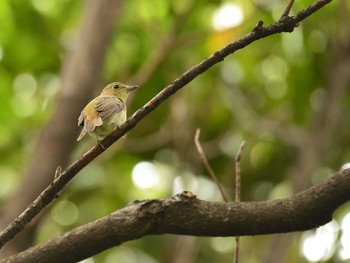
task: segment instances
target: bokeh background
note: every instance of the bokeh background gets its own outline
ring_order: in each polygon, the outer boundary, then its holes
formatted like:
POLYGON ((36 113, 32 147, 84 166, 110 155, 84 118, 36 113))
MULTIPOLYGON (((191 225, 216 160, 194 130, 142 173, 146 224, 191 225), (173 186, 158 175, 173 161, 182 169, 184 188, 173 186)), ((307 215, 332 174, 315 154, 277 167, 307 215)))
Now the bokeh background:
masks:
MULTIPOLYGON (((350 157, 350 91, 350 1, 338 0, 326 6, 299 25, 294 32, 275 35, 258 41, 232 55, 194 80, 139 123, 136 127, 76 176, 52 205, 12 244, 5 248, 5 254, 15 253, 29 245, 43 242, 73 228, 104 216, 135 200, 167 197, 188 189, 203 200, 222 201, 222 197, 201 162, 193 142, 196 129, 200 127, 202 147, 217 176, 232 200, 234 195, 234 158, 242 141, 247 142, 242 154, 242 201, 266 200, 286 197, 310 187, 347 164, 350 157)), ((58 165, 67 166, 97 142, 91 138, 85 138, 78 143, 74 141, 80 130, 76 125, 79 112, 87 101, 100 92, 107 83, 115 81, 142 85, 128 101, 129 116, 179 75, 214 52, 249 32, 260 19, 266 24, 278 21, 288 1, 242 0, 230 1, 200 0, 179 1, 173 0, 132 1, 30 0, 2 0, 0 4, 0 222, 3 228, 10 219, 19 214, 51 180, 58 165), (111 32, 99 45, 99 52, 86 52, 79 56, 74 55, 95 41, 99 41, 104 30, 111 32), (103 6, 114 10, 94 17, 103 6)), ((350 204, 345 204, 336 211, 332 222, 318 229, 299 233, 241 238, 240 260, 247 263, 264 262, 345 262, 350 259, 350 204)), ((234 238, 215 238, 163 235, 146 237, 108 250, 82 262, 86 263, 135 262, 153 263, 162 262, 233 262, 234 238)), ((314 1, 296 1, 292 9, 292 14, 304 8, 314 1)))

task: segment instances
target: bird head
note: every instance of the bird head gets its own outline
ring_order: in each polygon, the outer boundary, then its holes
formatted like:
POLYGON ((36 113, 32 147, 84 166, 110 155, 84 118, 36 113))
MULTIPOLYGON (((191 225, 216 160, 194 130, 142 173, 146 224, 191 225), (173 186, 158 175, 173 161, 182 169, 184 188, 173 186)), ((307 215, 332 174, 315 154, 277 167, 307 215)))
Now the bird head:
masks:
POLYGON ((112 95, 117 97, 125 101, 128 96, 129 93, 135 89, 139 87, 140 86, 134 85, 127 85, 120 82, 114 82, 112 83, 107 85, 103 90, 101 94, 102 95, 112 95))

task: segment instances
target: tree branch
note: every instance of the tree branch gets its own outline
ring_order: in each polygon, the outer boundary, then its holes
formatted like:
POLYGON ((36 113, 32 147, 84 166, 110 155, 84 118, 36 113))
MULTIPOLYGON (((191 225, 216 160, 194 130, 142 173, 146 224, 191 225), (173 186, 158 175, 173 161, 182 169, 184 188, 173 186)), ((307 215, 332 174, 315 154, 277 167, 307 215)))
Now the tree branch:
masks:
POLYGON ((269 234, 302 231, 320 226, 331 221, 333 212, 341 205, 350 199, 350 170, 345 170, 331 176, 324 181, 292 197, 272 201, 223 203, 203 201, 198 199, 191 192, 185 192, 169 198, 133 202, 127 206, 105 217, 72 230, 47 242, 0 261, 2 263, 61 262, 75 262, 82 260, 109 248, 147 235, 172 234, 202 236, 239 236, 269 234))
POLYGON ((210 176, 217 186, 220 192, 222 197, 225 202, 229 202, 229 200, 221 184, 211 166, 205 155, 200 143, 199 139, 200 135, 200 130, 201 129, 197 128, 194 140, 199 156, 208 172, 210 176))
POLYGON ((291 17, 287 16, 282 18, 278 21, 265 27, 260 23, 254 30, 236 41, 226 46, 222 49, 216 52, 200 63, 191 68, 167 86, 140 109, 119 128, 101 142, 102 146, 98 144, 92 148, 79 159, 62 172, 62 174, 52 182, 26 210, 0 233, 0 248, 15 236, 45 207, 53 200, 58 192, 81 170, 121 137, 134 127, 146 116, 156 109, 160 104, 195 78, 216 64, 224 60, 229 55, 239 50, 260 39, 277 33, 286 32, 291 32, 297 27, 300 22, 333 0, 318 0, 308 7, 291 17))
POLYGON ((281 17, 281 18, 284 17, 288 16, 291 9, 294 3, 294 0, 289 0, 287 6, 284 11, 281 17))

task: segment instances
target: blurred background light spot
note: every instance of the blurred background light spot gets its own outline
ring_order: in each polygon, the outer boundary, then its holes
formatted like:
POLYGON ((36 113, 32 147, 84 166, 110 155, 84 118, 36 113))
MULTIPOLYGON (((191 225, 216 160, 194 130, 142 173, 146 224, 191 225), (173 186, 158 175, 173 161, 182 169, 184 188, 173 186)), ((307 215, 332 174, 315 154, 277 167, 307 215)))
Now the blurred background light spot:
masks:
POLYGON ((187 173, 180 176, 176 176, 173 181, 173 188, 172 193, 173 195, 176 194, 180 193, 186 190, 186 191, 190 191, 194 193, 197 189, 198 187, 198 183, 194 175, 192 174, 187 173))
POLYGON ((271 156, 273 149, 273 147, 268 143, 263 142, 256 144, 252 149, 250 153, 250 160, 251 164, 254 168, 258 168, 266 164, 271 160, 271 156))
POLYGON ((244 71, 239 61, 232 59, 228 58, 227 60, 223 61, 223 62, 220 68, 221 78, 222 76, 223 80, 229 84, 237 84, 241 83, 245 76, 244 71))
POLYGON ((349 260, 350 258, 350 213, 347 213, 344 217, 341 224, 341 232, 342 232, 340 240, 340 244, 341 246, 339 250, 339 257, 343 260, 349 260))
POLYGON ((157 168, 153 163, 142 161, 135 165, 132 171, 132 180, 134 184, 137 188, 144 189, 152 188, 153 187, 157 185, 160 181, 160 176, 159 172, 157 168))
POLYGON ((13 110, 16 114, 18 116, 23 118, 28 117, 32 115, 36 112, 37 108, 37 99, 31 98, 33 99, 23 102, 25 101, 16 100, 12 100, 12 106, 13 110))
POLYGON ((49 73, 47 73, 40 77, 39 81, 38 81, 41 93, 45 97, 41 107, 43 111, 47 109, 49 105, 52 105, 50 103, 55 96, 58 92, 60 87, 60 79, 57 75, 49 73))
POLYGON ((47 73, 40 77, 39 81, 40 87, 41 85, 41 90, 44 96, 49 97, 57 94, 60 87, 60 79, 57 75, 49 73, 47 73))
POLYGON ((333 254, 335 250, 335 242, 337 238, 338 232, 338 225, 335 221, 331 221, 331 222, 325 225, 320 227, 314 231, 313 230, 304 232, 302 236, 302 245, 301 249, 303 254, 305 258, 311 262, 315 262, 324 261, 328 260, 333 254))
POLYGON ((232 3, 225 3, 217 9, 214 13, 212 17, 212 25, 215 30, 222 30, 238 26, 239 25, 243 22, 244 18, 243 12, 240 6, 236 4, 232 3))
POLYGON ((49 0, 51 1, 43 0, 33 0, 31 1, 34 8, 41 13, 49 16, 57 14, 60 9, 59 10, 60 5, 57 0, 49 0))
POLYGON ((217 186, 213 181, 211 178, 208 178, 203 176, 199 176, 197 177, 198 187, 194 193, 196 195, 201 199, 213 201, 222 201, 223 199, 219 190, 217 186))
POLYGON ((302 64, 306 60, 302 58, 305 56, 305 53, 303 35, 302 27, 300 26, 299 25, 298 30, 293 31, 293 34, 285 34, 281 35, 282 39, 282 46, 284 51, 288 57, 289 60, 294 62, 297 63, 302 64))
POLYGON ((196 176, 192 174, 189 173, 176 177, 173 182, 173 194, 177 194, 184 191, 189 191, 201 199, 213 201, 222 201, 223 199, 220 193, 216 184, 210 179, 206 177, 202 176, 196 176))
POLYGON ((76 29, 70 28, 68 28, 63 31, 60 36, 60 42, 63 47, 67 50, 69 50, 74 49, 77 45, 78 44, 77 37, 77 33, 76 29))
POLYGON ((279 99, 283 98, 286 94, 288 89, 287 87, 287 83, 283 80, 279 81, 267 81, 265 84, 265 91, 268 96, 273 99, 279 99))
POLYGON ((15 97, 19 99, 28 99, 32 98, 36 91, 37 87, 37 82, 33 75, 32 75, 28 73, 24 73, 17 75, 13 83, 13 88, 15 97))
POLYGON ((73 224, 78 221, 79 213, 77 206, 72 202, 67 200, 61 200, 54 206, 51 212, 51 215, 54 221, 59 224, 64 226, 68 226, 73 224))
POLYGON ((328 41, 327 37, 326 36, 323 32, 318 30, 315 30, 311 32, 311 33, 308 37, 308 44, 311 50, 316 53, 321 53, 325 51, 327 47, 328 41))
POLYGON ((56 223, 51 220, 47 220, 48 218, 46 217, 40 225, 40 228, 37 234, 36 235, 36 242, 39 243, 47 242, 47 240, 48 240, 63 233, 64 231, 62 225, 56 223))
POLYGON ((233 243, 232 239, 228 238, 219 237, 215 237, 210 239, 210 244, 212 248, 216 251, 220 253, 229 253, 232 251, 233 247, 233 243))
POLYGON ((287 75, 289 69, 287 64, 285 60, 279 56, 271 55, 262 61, 261 66, 261 70, 263 74, 263 75, 267 80, 274 81, 280 81, 283 80, 284 82, 287 75))
POLYGON ((26 117, 30 116, 36 112, 37 106, 37 98, 33 97, 37 89, 37 82, 33 75, 26 73, 22 73, 17 76, 14 80, 13 85, 14 96, 11 104, 14 111, 18 116, 22 117, 26 117))
POLYGON ((219 142, 219 146, 221 151, 227 155, 233 157, 235 157, 239 148, 240 144, 243 142, 243 138, 238 134, 234 133, 227 133, 219 142))
POLYGON ((55 1, 38 0, 31 0, 32 4, 35 9, 44 13, 48 12, 50 10, 54 7, 54 3, 55 1))

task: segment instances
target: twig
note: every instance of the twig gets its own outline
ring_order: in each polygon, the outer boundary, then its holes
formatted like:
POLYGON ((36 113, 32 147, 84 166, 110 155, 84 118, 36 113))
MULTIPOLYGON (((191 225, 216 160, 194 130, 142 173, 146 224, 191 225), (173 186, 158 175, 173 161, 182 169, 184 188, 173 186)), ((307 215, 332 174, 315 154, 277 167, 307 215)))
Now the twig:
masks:
MULTIPOLYGON (((241 166, 240 168, 241 154, 243 149, 245 145, 245 141, 243 141, 240 145, 240 146, 235 158, 235 202, 240 202, 241 200, 241 166)), ((239 252, 240 236, 236 236, 235 239, 236 246, 235 247, 235 263, 238 263, 239 261, 239 252)))
POLYGON ((59 166, 56 168, 55 175, 54 179, 57 180, 55 179, 59 178, 59 176, 60 176, 62 171, 62 167, 60 166, 59 166))
POLYGON ((286 17, 288 16, 291 9, 293 5, 295 0, 289 0, 287 6, 284 11, 281 17, 281 18, 286 17))
POLYGON ((209 163, 206 157, 199 141, 200 131, 200 130, 201 129, 197 128, 194 140, 198 153, 201 159, 209 174, 216 184, 225 202, 228 202, 228 199, 223 188, 222 187, 209 163))
POLYGON ((235 200, 236 202, 240 202, 241 200, 241 169, 240 164, 242 151, 245 145, 245 141, 243 141, 240 145, 240 146, 235 158, 235 200))
POLYGON ((112 133, 112 135, 106 138, 101 142, 105 148, 104 150, 100 145, 96 145, 87 152, 79 159, 72 164, 62 172, 60 177, 49 185, 29 207, 0 233, 0 248, 19 233, 38 213, 51 202, 59 191, 80 171, 121 137, 134 127, 144 118, 159 106, 163 102, 198 76, 216 64, 222 61, 228 56, 241 49, 262 38, 275 34, 283 32, 292 32, 299 23, 312 14, 334 0, 318 0, 292 17, 288 17, 288 20, 278 21, 265 27, 261 27, 258 31, 252 31, 236 41, 227 45, 187 71, 162 90, 141 108, 121 126, 112 133))

